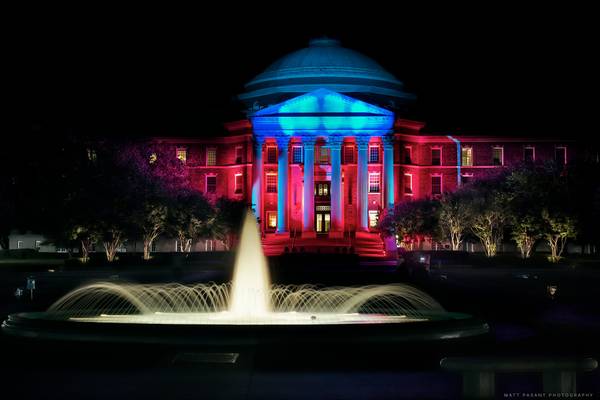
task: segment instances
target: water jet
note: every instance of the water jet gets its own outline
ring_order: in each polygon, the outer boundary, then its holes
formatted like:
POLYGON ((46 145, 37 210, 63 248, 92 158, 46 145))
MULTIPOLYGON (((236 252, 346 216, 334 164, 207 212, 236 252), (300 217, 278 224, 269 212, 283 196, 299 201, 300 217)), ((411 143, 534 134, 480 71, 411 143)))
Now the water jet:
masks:
POLYGON ((487 324, 464 314, 446 312, 438 302, 424 292, 405 284, 373 285, 357 287, 332 287, 322 288, 312 285, 283 285, 271 284, 267 261, 262 251, 260 237, 254 216, 249 212, 245 219, 235 263, 233 279, 229 284, 201 283, 193 285, 170 284, 128 284, 109 282, 94 283, 76 289, 59 299, 46 311, 10 315, 2 326, 5 333, 18 336, 69 340, 166 343, 192 343, 204 345, 242 345, 275 342, 296 342, 323 343, 345 341, 356 343, 437 340, 477 336, 488 332, 487 324))

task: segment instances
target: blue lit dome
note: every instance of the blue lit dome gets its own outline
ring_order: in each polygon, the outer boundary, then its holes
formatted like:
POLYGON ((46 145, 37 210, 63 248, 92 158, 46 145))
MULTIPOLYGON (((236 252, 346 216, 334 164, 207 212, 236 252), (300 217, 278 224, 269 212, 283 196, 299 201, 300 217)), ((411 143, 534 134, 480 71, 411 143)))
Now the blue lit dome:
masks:
POLYGON ((378 103, 383 105, 393 101, 397 103, 412 99, 413 96, 403 91, 403 84, 374 60, 356 51, 342 47, 337 40, 326 38, 310 40, 309 47, 298 50, 283 57, 270 65, 267 69, 245 85, 246 91, 238 97, 250 106, 258 104, 262 106, 275 103, 287 98, 322 88, 337 92, 371 98, 379 98, 378 103))

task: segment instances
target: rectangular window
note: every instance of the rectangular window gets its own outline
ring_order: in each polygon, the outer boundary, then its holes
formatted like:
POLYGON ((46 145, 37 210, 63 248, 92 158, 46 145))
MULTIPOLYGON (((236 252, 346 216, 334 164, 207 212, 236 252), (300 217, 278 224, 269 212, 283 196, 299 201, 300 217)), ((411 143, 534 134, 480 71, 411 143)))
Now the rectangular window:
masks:
POLYGON ((407 194, 413 194, 413 187, 412 178, 412 174, 404 174, 404 193, 407 194))
POLYGON ((346 164, 350 164, 354 163, 354 146, 345 146, 344 149, 344 163, 346 164))
POLYGON ((500 166, 504 164, 503 149, 503 147, 499 146, 494 146, 492 149, 492 165, 496 166, 500 166))
POLYGON ((217 181, 217 177, 215 176, 207 176, 206 179, 206 193, 210 193, 212 194, 216 193, 217 181))
POLYGON ((412 147, 410 146, 405 146, 404 149, 404 164, 412 164, 412 147))
POLYGON ((372 163, 379 163, 379 146, 369 146, 369 162, 372 163))
POLYGON ((272 173, 266 175, 266 192, 269 193, 277 193, 277 175, 272 173))
POLYGON ((24 248, 24 244, 23 241, 19 240, 18 242, 17 240, 17 249, 21 249, 24 248))
POLYGON ((461 184, 464 185, 469 184, 473 179, 473 174, 462 174, 461 177, 461 184))
POLYGON ((378 226, 379 212, 376 210, 369 210, 368 214, 369 218, 369 227, 371 228, 375 228, 378 226))
POLYGON ((243 193, 243 175, 241 174, 235 174, 235 192, 236 194, 243 193))
POLYGON ((431 165, 437 166, 441 165, 441 148, 432 148, 431 151, 431 165))
POLYGON ((325 146, 320 146, 319 149, 319 163, 322 164, 329 164, 330 156, 329 148, 328 148, 325 146))
POLYGON ((179 147, 179 148, 176 149, 176 157, 181 161, 184 163, 186 163, 187 157, 187 150, 188 149, 179 147))
POLYGON ((562 165, 566 165, 567 163, 567 151, 566 147, 562 146, 560 146, 555 148, 555 159, 557 164, 562 165))
POLYGON ((240 164, 243 163, 243 148, 242 146, 238 146, 237 148, 236 146, 236 158, 235 162, 236 164, 240 164))
POLYGON ((372 173, 370 174, 369 175, 369 193, 379 193, 380 191, 380 177, 379 173, 372 173))
POLYGON ((529 163, 534 162, 535 160, 535 147, 531 146, 525 146, 524 149, 523 158, 524 162, 529 163))
POLYGON ((268 146, 267 149, 267 163, 269 164, 273 164, 277 163, 277 148, 274 146, 268 146))
POLYGON ((324 197, 330 196, 329 183, 318 183, 316 184, 315 185, 315 196, 324 197))
POLYGON ((267 227, 270 229, 275 229, 277 226, 277 213, 272 211, 268 211, 270 212, 267 212, 267 227))
POLYGON ((40 240, 36 240, 35 243, 35 247, 36 249, 40 249, 42 241, 40 240))
POLYGON ((441 195, 442 191, 442 178, 440 175, 436 175, 431 177, 431 190, 432 196, 436 196, 441 195))
POLYGON ((473 151, 472 147, 462 147, 461 150, 461 165, 464 166, 473 166, 473 151))
POLYGON ((297 164, 301 164, 302 162, 302 146, 293 146, 292 149, 292 163, 297 164))
POLYGON ((216 164, 216 148, 212 147, 211 148, 207 148, 206 163, 207 166, 215 166, 216 164))

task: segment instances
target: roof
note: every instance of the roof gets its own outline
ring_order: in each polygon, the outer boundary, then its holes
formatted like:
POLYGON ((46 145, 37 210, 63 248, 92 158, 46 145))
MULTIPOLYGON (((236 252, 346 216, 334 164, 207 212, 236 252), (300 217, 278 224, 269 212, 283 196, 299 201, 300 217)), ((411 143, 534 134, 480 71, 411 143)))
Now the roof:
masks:
POLYGON ((324 88, 341 93, 359 93, 373 95, 379 95, 394 98, 413 98, 403 91, 403 84, 374 60, 354 50, 342 47, 337 40, 325 38, 311 40, 308 47, 299 50, 286 55, 273 63, 268 68, 245 85, 247 91, 240 95, 240 99, 248 102, 259 101, 265 97, 284 94, 296 95, 313 91, 320 88, 324 88))

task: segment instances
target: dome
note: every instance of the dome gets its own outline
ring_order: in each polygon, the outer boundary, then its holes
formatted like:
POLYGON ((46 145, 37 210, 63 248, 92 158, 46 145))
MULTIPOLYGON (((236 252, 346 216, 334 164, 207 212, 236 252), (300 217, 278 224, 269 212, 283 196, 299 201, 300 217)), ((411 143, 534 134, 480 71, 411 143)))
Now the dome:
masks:
POLYGON ((342 93, 384 97, 390 99, 408 99, 413 97, 403 91, 403 84, 374 60, 356 51, 341 46, 338 40, 327 38, 312 39, 307 47, 293 52, 281 58, 272 64, 267 69, 245 85, 246 92, 240 95, 240 99, 250 104, 257 102, 265 104, 272 104, 275 98, 277 102, 283 98, 308 92, 322 88, 342 93))

